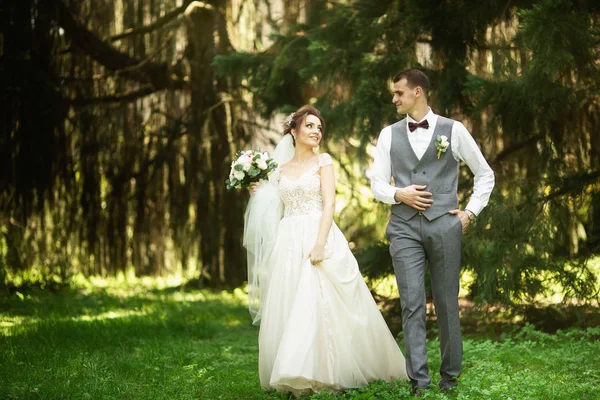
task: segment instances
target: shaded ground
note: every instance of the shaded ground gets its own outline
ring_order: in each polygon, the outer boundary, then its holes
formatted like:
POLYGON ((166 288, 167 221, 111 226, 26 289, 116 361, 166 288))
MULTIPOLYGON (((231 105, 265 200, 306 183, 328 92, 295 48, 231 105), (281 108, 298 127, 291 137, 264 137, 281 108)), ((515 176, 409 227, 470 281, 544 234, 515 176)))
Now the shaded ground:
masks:
MULTIPOLYGON (((463 334, 495 340, 499 340, 503 334, 517 332, 527 324, 533 325, 537 330, 547 333, 554 333, 559 330, 574 329, 583 329, 600 326, 600 308, 589 305, 547 305, 537 304, 518 306, 512 308, 488 306, 484 307, 476 307, 472 301, 465 299, 460 299, 459 304, 461 312, 461 329, 463 334)), ((399 298, 391 298, 375 295, 376 300, 391 331, 396 337, 402 330, 401 310, 399 298)), ((428 337, 433 339, 437 334, 436 318, 433 303, 427 303, 427 324, 428 337)))

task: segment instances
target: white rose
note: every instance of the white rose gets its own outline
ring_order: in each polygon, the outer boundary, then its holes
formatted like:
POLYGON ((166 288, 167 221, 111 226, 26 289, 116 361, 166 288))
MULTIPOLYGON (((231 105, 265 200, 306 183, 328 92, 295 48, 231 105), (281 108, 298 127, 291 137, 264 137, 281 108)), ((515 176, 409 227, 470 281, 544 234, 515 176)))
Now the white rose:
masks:
POLYGON ((261 158, 257 160, 257 165, 259 169, 263 170, 267 169, 267 165, 266 161, 261 158))
POLYGON ((236 162, 238 164, 242 165, 244 171, 248 171, 250 167, 252 162, 250 157, 248 155, 244 154, 241 156, 240 156, 236 162))
POLYGON ((445 148, 449 146, 448 138, 444 135, 443 135, 441 136, 440 137, 440 145, 445 148))
POLYGON ((242 171, 237 171, 237 170, 233 172, 234 178, 240 181, 245 177, 245 173, 242 171))

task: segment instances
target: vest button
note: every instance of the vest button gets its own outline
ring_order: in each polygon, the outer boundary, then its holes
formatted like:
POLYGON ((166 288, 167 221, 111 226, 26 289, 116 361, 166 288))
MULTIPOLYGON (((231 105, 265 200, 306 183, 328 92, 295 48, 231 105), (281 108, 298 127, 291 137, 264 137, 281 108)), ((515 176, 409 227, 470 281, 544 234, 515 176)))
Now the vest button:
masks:
POLYGON ((423 174, 426 174, 426 171, 423 171, 423 174))
POLYGON ((417 170, 415 169, 414 168, 412 172, 414 173, 417 173, 417 170))

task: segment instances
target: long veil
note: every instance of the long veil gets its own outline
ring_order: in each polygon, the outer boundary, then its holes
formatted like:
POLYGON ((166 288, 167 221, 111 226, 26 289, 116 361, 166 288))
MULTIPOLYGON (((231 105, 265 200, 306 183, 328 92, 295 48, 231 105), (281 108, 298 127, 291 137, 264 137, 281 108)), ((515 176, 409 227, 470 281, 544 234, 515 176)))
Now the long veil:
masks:
MULTIPOLYGON (((278 179, 281 169, 277 168, 266 182, 262 182, 260 186, 251 196, 246 209, 244 229, 243 244, 247 251, 248 273, 248 293, 249 311, 253 320, 253 324, 259 325, 262 314, 262 302, 267 292, 269 277, 269 258, 274 245, 278 227, 283 214, 283 204, 279 196, 278 179)), ((294 155, 293 137, 287 133, 273 151, 273 157, 280 166, 288 162, 294 155)))

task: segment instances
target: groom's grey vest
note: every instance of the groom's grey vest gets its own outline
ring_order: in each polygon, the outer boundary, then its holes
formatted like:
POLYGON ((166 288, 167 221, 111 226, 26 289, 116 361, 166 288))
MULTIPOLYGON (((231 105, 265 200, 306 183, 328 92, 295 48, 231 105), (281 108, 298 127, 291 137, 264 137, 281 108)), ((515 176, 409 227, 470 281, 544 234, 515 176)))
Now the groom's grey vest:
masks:
MULTIPOLYGON (((416 156, 409 141, 407 133, 407 121, 404 119, 392 125, 392 136, 390 152, 392 172, 396 187, 402 188, 414 184, 427 186, 425 190, 432 193, 433 205, 421 213, 430 221, 445 214, 450 210, 457 209, 458 205, 457 189, 459 164, 452 155, 452 126, 455 121, 438 115, 437 123, 428 147, 420 161, 416 156), (442 153, 438 160, 435 143, 437 136, 446 135, 450 144, 445 153, 442 153)), ((397 204, 392 206, 392 213, 405 220, 410 219, 419 212, 406 204, 397 204)))

